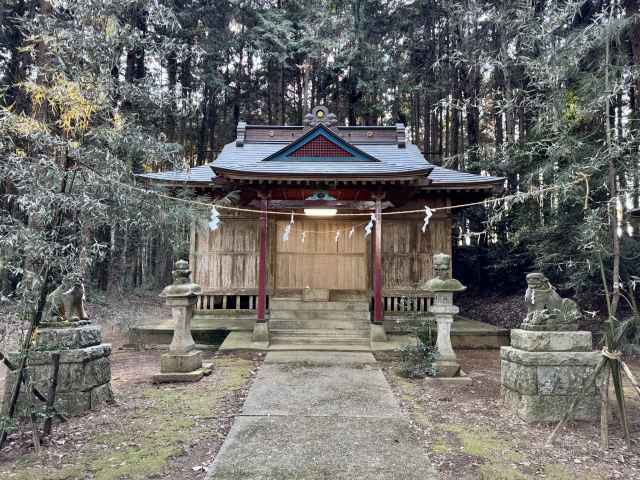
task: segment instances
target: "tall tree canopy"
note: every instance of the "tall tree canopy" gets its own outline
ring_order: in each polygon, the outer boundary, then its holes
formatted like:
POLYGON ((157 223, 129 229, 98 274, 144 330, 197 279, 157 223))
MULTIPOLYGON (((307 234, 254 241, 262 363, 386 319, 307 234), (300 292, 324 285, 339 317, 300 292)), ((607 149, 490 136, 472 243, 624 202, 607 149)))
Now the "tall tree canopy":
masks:
MULTIPOLYGON (((212 161, 222 146, 234 139, 236 122, 299 124, 312 105, 326 104, 342 123, 371 125, 406 122, 413 142, 420 146, 429 161, 455 168, 506 176, 508 194, 554 185, 566 185, 540 200, 469 210, 454 229, 462 246, 458 259, 486 263, 482 274, 498 281, 536 265, 573 292, 592 297, 598 280, 597 259, 602 257, 615 291, 638 271, 640 248, 623 211, 638 204, 640 103, 640 21, 638 3, 632 0, 493 1, 395 0, 6 0, 0 9, 1 173, 7 195, 2 208, 5 257, 25 258, 20 235, 42 236, 46 245, 56 219, 41 212, 83 212, 68 233, 84 231, 84 241, 68 240, 93 265, 124 258, 126 282, 140 283, 151 264, 139 259, 168 247, 158 240, 157 228, 170 245, 185 232, 174 206, 153 204, 102 179, 130 183, 131 172, 212 161), (163 215, 172 228, 168 230, 146 220, 163 215), (50 230, 33 228, 32 223, 45 222, 50 230)), ((58 237, 58 253, 68 255, 58 237)))

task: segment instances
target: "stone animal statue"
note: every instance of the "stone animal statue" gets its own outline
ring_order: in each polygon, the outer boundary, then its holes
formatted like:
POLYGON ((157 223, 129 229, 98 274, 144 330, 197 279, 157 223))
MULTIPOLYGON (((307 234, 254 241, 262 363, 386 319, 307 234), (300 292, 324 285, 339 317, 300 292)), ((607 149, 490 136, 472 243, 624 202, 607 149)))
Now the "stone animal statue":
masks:
POLYGON ((44 312, 47 320, 57 322, 65 322, 83 320, 89 319, 86 309, 85 300, 86 302, 84 285, 80 282, 74 282, 69 289, 64 282, 47 296, 44 312))
POLYGON ((564 331, 577 330, 577 321, 581 316, 578 305, 573 300, 561 297, 544 274, 536 272, 526 275, 527 287, 525 295, 525 302, 527 306, 527 315, 520 328, 527 330, 550 331, 564 331))

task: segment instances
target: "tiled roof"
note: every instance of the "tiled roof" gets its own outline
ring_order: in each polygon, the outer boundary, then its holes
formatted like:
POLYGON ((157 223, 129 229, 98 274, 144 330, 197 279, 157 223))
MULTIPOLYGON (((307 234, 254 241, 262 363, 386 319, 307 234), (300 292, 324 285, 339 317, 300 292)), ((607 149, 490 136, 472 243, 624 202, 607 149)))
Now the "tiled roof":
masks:
POLYGON ((486 175, 480 175, 453 170, 438 166, 433 166, 433 169, 428 176, 434 186, 450 184, 469 184, 492 183, 496 183, 504 181, 505 178, 486 175))
POLYGON ((210 166, 210 164, 208 164, 184 170, 178 170, 159 172, 135 175, 138 177, 147 178, 153 180, 172 182, 201 183, 210 183, 216 176, 210 166))
POLYGON ((426 161, 416 145, 407 143, 405 148, 399 148, 396 143, 378 144, 354 143, 354 146, 381 161, 362 163, 345 160, 305 162, 301 161, 262 161, 280 150, 288 143, 281 142, 247 143, 240 147, 233 142, 226 145, 216 160, 209 164, 189 169, 143 174, 137 176, 160 182, 205 184, 212 182, 216 175, 213 170, 261 175, 272 174, 285 176, 290 175, 301 176, 317 174, 336 175, 363 174, 374 175, 403 174, 433 170, 426 176, 431 182, 430 187, 463 186, 488 186, 497 185, 504 180, 500 177, 480 175, 457 171, 434 165, 426 161))
POLYGON ((307 175, 318 174, 328 175, 361 174, 374 175, 405 174, 418 171, 425 171, 431 168, 415 145, 407 144, 406 148, 400 148, 395 144, 352 144, 356 147, 380 161, 376 162, 353 162, 342 160, 325 162, 321 161, 310 162, 280 161, 261 161, 282 149, 285 143, 247 143, 242 146, 237 146, 235 142, 226 145, 212 166, 216 170, 236 172, 247 174, 307 175))

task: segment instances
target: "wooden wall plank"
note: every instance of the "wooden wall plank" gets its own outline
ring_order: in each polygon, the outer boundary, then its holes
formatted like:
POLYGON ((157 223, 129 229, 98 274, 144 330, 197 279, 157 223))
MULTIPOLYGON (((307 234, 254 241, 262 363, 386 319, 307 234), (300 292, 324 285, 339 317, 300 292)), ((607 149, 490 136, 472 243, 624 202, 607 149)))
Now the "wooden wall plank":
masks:
POLYGON ((289 220, 281 220, 277 221, 276 256, 276 288, 281 289, 293 288, 298 289, 304 287, 355 290, 364 290, 369 288, 367 267, 368 259, 368 250, 367 243, 361 231, 349 238, 348 233, 353 224, 352 220, 326 220, 298 219, 292 227, 288 242, 283 241, 282 236, 289 220), (311 232, 306 236, 304 244, 300 239, 303 231, 311 232), (337 243, 334 234, 339 228, 341 233, 337 243))
POLYGON ((197 231, 194 236, 195 252, 195 268, 193 278, 204 290, 213 290, 246 289, 257 288, 258 238, 258 225, 255 219, 243 219, 225 218, 220 229, 214 232, 206 231, 197 231))
MULTIPOLYGON (((358 227, 352 237, 347 237, 351 227, 362 219, 320 219, 296 218, 288 242, 282 242, 282 235, 289 220, 279 217, 270 219, 269 228, 270 256, 268 264, 268 287, 274 289, 296 289, 309 287, 354 290, 371 290, 370 278, 371 240, 364 238, 362 225, 358 227), (315 232, 307 235, 304 243, 299 239, 304 230, 315 232), (341 228, 341 236, 336 244, 334 231, 341 228)), ((191 236, 190 257, 194 279, 205 290, 257 289, 257 276, 259 237, 257 220, 253 218, 225 218, 220 229, 215 232, 194 229, 191 236)), ((383 222, 382 242, 383 252, 383 289, 413 289, 417 283, 428 280, 432 274, 432 254, 440 252, 451 254, 451 218, 439 211, 432 219, 426 233, 421 233, 422 217, 400 218, 389 216, 383 222)))
POLYGON ((449 217, 439 215, 432 219, 426 232, 422 232, 422 218, 392 219, 386 219, 383 223, 383 289, 414 289, 418 283, 426 281, 432 277, 432 254, 440 252, 451 253, 451 221, 449 217))

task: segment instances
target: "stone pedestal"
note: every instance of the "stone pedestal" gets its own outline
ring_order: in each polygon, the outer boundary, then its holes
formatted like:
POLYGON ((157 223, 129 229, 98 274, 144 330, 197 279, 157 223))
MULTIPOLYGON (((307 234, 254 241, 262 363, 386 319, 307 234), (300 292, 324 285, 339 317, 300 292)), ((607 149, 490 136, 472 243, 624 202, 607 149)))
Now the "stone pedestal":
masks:
POLYGON ((195 349, 195 342, 192 336, 191 329, 191 323, 193 315, 193 309, 197 301, 197 295, 187 295, 183 297, 167 297, 166 304, 172 308, 172 316, 175 326, 172 341, 169 347, 169 352, 177 354, 182 354, 190 352, 195 349))
MULTIPOLYGON (((591 332, 581 331, 534 331, 515 329, 511 331, 511 347, 501 347, 501 392, 504 402, 522 419, 530 423, 559 421, 581 389, 583 384, 593 373, 601 357, 600 352, 592 352, 591 332)), ((575 420, 593 420, 600 417, 600 402, 599 391, 596 384, 578 405, 574 416, 575 420)))
POLYGON ((384 328, 384 324, 380 323, 371 323, 370 328, 370 342, 387 342, 387 337, 386 332, 384 328))
POLYGON ((199 370, 202 366, 202 359, 201 352, 195 350, 184 354, 168 353, 161 356, 161 373, 185 373, 199 370))
POLYGON ((172 316, 175 323, 173 336, 168 353, 161 355, 161 371, 153 377, 154 383, 183 382, 191 382, 200 380, 205 374, 202 364, 202 357, 201 352, 195 350, 195 343, 191 333, 191 324, 194 307, 197 301, 197 295, 202 292, 199 286, 189 281, 190 272, 187 261, 179 260, 176 264, 176 270, 173 271, 174 283, 164 289, 161 295, 165 297, 167 305, 172 308, 172 316))
POLYGON ((433 363, 437 371, 436 377, 454 377, 460 375, 460 366, 452 346, 451 339, 451 326, 454 320, 454 315, 458 313, 459 308, 451 304, 436 304, 431 307, 431 312, 435 315, 437 326, 437 335, 436 346, 438 354, 437 360, 433 363))
MULTIPOLYGON (((60 362, 55 407, 60 413, 71 416, 82 414, 86 411, 98 408, 102 403, 112 401, 110 357, 112 345, 101 343, 101 328, 87 321, 81 321, 70 324, 46 324, 51 327, 38 329, 35 343, 30 352, 27 362, 28 374, 32 382, 40 392, 46 395, 49 387, 49 382, 53 369, 53 354, 60 353, 60 362)), ((3 406, 2 412, 6 413, 18 373, 14 371, 7 374, 3 406)), ((29 404, 26 395, 26 390, 22 384, 16 412, 20 415, 26 415, 29 404)), ((20 363, 19 353, 10 353, 6 357, 14 366, 20 363)), ((41 402, 37 401, 36 407, 45 406, 41 402)))
POLYGON ((466 287, 457 280, 450 277, 450 271, 451 259, 449 255, 441 253, 433 256, 433 277, 422 287, 433 294, 433 304, 429 310, 435 317, 437 325, 437 339, 436 343, 437 359, 433 364, 436 370, 436 377, 460 377, 461 370, 451 343, 451 326, 454 320, 454 316, 459 312, 459 308, 453 304, 453 294, 465 291, 466 287))
POLYGON ((270 339, 269 328, 267 322, 257 322, 254 324, 254 328, 252 336, 252 342, 261 344, 265 348, 269 347, 270 339))

